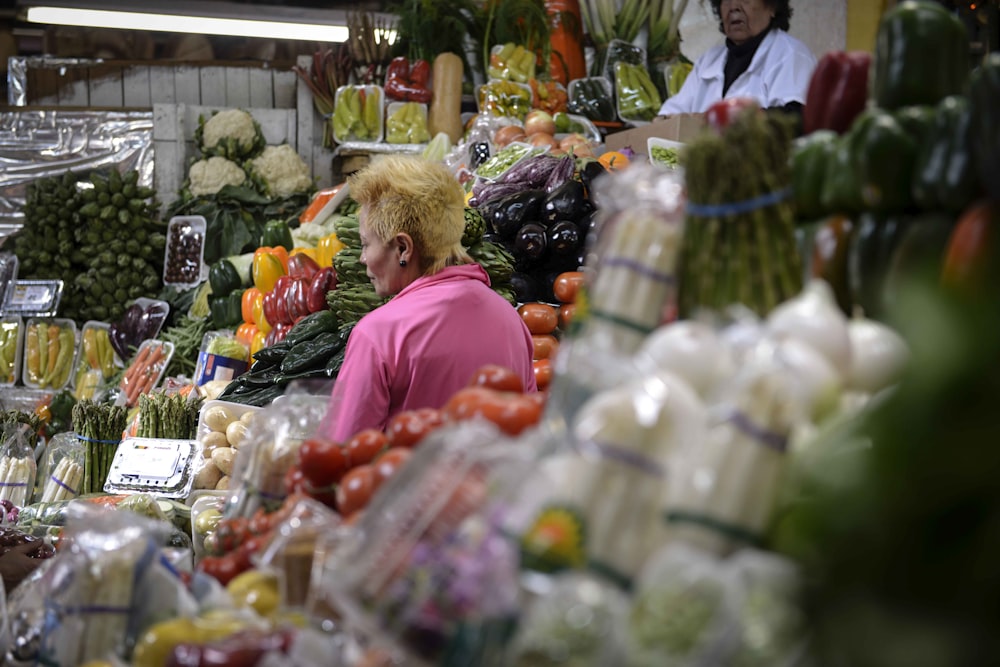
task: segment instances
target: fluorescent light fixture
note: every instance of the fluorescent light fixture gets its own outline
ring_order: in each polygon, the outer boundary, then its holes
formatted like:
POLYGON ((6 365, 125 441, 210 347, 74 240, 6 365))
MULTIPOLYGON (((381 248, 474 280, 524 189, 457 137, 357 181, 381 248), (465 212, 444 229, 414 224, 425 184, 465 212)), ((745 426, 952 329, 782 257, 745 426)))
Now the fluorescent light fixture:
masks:
MULTIPOLYGON (((131 2, 129 10, 119 9, 123 3, 84 2, 66 3, 56 1, 25 8, 25 21, 41 24, 235 36, 339 43, 347 41, 349 36, 345 13, 340 11, 226 3, 201 2, 195 3, 181 1, 158 4, 154 2, 131 2), (252 18, 234 18, 243 14, 252 18)), ((390 42, 395 41, 395 30, 389 30, 384 34, 390 42)))

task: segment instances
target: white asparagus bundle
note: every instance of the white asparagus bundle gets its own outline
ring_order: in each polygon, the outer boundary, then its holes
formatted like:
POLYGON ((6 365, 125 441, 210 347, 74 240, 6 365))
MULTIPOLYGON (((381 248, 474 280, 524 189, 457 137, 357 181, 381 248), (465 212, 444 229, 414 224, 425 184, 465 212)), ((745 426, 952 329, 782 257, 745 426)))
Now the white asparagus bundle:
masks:
POLYGON ((69 457, 65 457, 60 460, 55 469, 45 482, 42 495, 41 502, 55 502, 75 498, 79 493, 83 479, 84 471, 83 465, 69 457))
POLYGON ((34 483, 35 467, 34 460, 26 457, 20 457, 14 458, 5 456, 0 458, 0 499, 7 500, 19 507, 26 505, 34 483))

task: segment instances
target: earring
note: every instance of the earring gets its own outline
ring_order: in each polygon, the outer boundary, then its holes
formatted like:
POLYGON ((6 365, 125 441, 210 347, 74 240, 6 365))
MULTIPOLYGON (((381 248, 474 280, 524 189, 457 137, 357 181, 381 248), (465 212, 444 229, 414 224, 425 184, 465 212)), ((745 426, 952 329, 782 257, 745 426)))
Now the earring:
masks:
POLYGON ((407 261, 404 259, 403 259, 399 261, 399 265, 402 267, 408 266, 407 265, 407 261))

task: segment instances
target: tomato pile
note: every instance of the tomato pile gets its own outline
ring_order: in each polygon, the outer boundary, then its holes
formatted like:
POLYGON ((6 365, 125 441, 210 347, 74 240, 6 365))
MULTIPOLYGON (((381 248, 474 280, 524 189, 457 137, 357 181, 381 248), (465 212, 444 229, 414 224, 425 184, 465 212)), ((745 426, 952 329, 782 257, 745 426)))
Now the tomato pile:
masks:
POLYGON ((563 332, 568 331, 576 308, 576 299, 584 280, 584 274, 579 271, 568 271, 558 275, 553 284, 553 293, 560 303, 558 307, 543 302, 530 302, 519 306, 518 312, 532 335, 533 345, 533 368, 538 391, 546 391, 552 379, 552 360, 559 348, 559 340, 556 335, 557 330, 563 332))

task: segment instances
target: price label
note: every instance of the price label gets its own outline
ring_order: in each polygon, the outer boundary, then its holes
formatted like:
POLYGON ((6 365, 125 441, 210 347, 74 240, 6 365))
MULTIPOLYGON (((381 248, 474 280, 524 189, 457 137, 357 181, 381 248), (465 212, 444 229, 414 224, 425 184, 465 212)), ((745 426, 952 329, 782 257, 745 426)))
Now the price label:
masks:
POLYGON ((16 281, 7 294, 5 310, 12 311, 38 313, 52 312, 56 310, 64 282, 60 280, 53 281, 16 281))
POLYGON ((119 451, 121 455, 116 467, 117 475, 123 477, 133 477, 145 480, 167 480, 174 476, 181 458, 181 451, 189 448, 189 440, 178 441, 157 439, 129 439, 122 443, 119 451))

